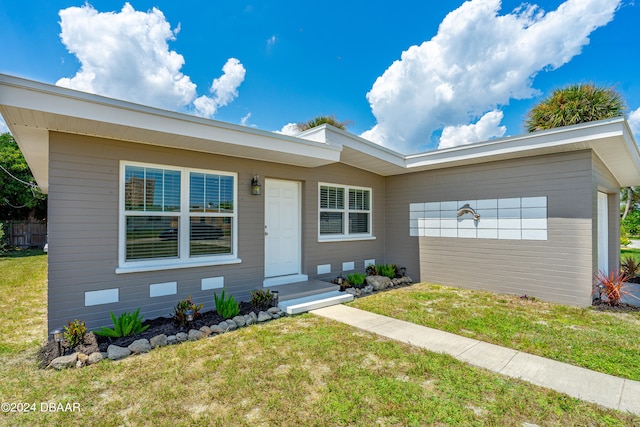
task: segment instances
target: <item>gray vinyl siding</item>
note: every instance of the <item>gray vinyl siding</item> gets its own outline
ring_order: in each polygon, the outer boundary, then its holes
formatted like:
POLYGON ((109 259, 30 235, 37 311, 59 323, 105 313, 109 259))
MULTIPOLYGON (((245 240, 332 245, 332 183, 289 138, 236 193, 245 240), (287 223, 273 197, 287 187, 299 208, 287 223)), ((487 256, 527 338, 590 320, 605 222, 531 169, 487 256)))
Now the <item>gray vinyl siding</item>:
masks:
MULTIPOLYGON (((620 263, 620 187, 619 183, 597 155, 593 154, 593 188, 595 201, 597 198, 597 192, 600 191, 608 194, 608 215, 609 227, 608 231, 609 243, 609 270, 619 269, 620 263)), ((597 257, 598 251, 598 246, 597 227, 593 228, 593 273, 597 275, 598 263, 597 257)), ((597 201, 594 205, 594 219, 598 216, 597 201)))
POLYGON ((249 300, 249 290, 261 288, 264 277, 264 196, 250 195, 250 179, 257 173, 263 185, 265 178, 294 180, 302 183, 302 273, 315 279, 318 265, 331 264, 331 274, 323 276, 329 278, 341 272, 343 262, 354 262, 357 270, 363 271, 366 258, 384 262, 384 178, 356 168, 340 164, 316 168, 306 168, 157 147, 147 145, 52 132, 50 136, 49 241, 49 329, 59 327, 76 318, 85 321, 90 329, 110 324, 109 310, 117 314, 139 308, 145 318, 169 316, 178 300, 192 295, 194 301, 205 304, 205 311, 213 308, 213 290, 201 291, 201 278, 224 276, 225 288, 239 300, 249 300), (238 256, 243 262, 236 264, 120 274, 114 273, 118 266, 119 170, 121 160, 154 164, 234 172, 238 174, 238 256), (373 197, 373 233, 377 239, 368 241, 318 243, 318 186, 319 182, 371 187, 373 197), (85 307, 85 291, 119 288, 119 302, 85 307), (149 285, 176 281, 177 295, 149 298, 149 285))
POLYGON ((591 151, 548 155, 390 177, 387 181, 387 258, 407 265, 409 274, 419 271, 419 279, 423 281, 521 295, 526 294, 542 299, 577 305, 588 305, 591 301, 592 243, 592 224, 594 197, 591 151), (542 241, 416 237, 409 237, 408 204, 435 201, 491 199, 546 196, 548 213, 548 240, 542 241))

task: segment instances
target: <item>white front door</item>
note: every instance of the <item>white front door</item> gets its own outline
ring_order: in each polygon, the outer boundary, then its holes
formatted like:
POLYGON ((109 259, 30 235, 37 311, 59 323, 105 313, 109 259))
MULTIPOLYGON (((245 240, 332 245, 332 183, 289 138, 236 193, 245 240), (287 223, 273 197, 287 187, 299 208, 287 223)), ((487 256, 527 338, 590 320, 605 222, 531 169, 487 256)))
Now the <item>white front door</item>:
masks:
POLYGON ((301 221, 300 190, 301 186, 299 182, 269 179, 265 179, 265 278, 294 275, 299 274, 301 269, 301 221))
POLYGON ((608 229, 609 225, 608 214, 608 195, 602 192, 598 192, 597 207, 597 236, 598 234, 597 242, 598 246, 597 250, 598 256, 598 269, 607 274, 609 273, 609 236, 608 229))

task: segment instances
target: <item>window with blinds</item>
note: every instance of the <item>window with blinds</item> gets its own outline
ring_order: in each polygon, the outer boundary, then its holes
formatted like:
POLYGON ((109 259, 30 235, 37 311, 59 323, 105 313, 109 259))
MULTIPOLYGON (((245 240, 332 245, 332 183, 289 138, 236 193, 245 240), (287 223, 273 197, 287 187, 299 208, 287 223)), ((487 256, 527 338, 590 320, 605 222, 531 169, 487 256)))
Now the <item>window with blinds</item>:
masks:
POLYGON ((319 191, 319 236, 332 238, 349 237, 357 237, 371 234, 371 188, 352 187, 329 184, 320 184, 319 191))
POLYGON ((124 230, 123 261, 126 263, 157 262, 169 260, 186 261, 196 257, 216 257, 235 254, 234 239, 236 224, 236 175, 230 173, 194 170, 153 165, 124 164, 122 191, 123 202, 122 219, 124 230))

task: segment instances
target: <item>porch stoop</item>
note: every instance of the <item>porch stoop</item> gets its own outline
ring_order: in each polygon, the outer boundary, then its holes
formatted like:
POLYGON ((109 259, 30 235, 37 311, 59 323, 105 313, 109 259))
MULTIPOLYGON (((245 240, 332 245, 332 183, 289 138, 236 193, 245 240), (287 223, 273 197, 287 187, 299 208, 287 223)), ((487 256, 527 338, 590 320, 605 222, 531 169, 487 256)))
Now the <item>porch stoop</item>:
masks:
POLYGON ((354 299, 353 295, 343 292, 339 292, 339 286, 330 283, 317 280, 308 281, 270 287, 268 288, 272 291, 278 291, 279 295, 279 302, 278 307, 284 312, 288 314, 297 314, 350 301, 354 299))

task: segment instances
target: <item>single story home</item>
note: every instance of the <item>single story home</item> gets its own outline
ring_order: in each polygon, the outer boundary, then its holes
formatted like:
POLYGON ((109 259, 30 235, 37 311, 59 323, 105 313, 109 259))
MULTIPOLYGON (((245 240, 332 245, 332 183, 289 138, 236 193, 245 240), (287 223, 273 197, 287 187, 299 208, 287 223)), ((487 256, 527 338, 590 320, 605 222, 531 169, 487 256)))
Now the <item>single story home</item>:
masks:
POLYGON ((145 318, 169 315, 178 300, 190 296, 212 308, 214 291, 224 288, 239 300, 249 300, 249 290, 314 279, 328 280, 375 263, 395 263, 406 268, 407 274, 417 280, 535 297, 584 307, 592 302, 593 275, 619 266, 619 187, 640 185, 640 154, 627 123, 622 117, 406 156, 325 124, 294 137, 149 107, 0 74, 0 112, 22 150, 40 188, 49 195, 48 318, 50 330, 76 318, 84 320, 89 328, 111 324, 109 314, 140 309, 145 318))

